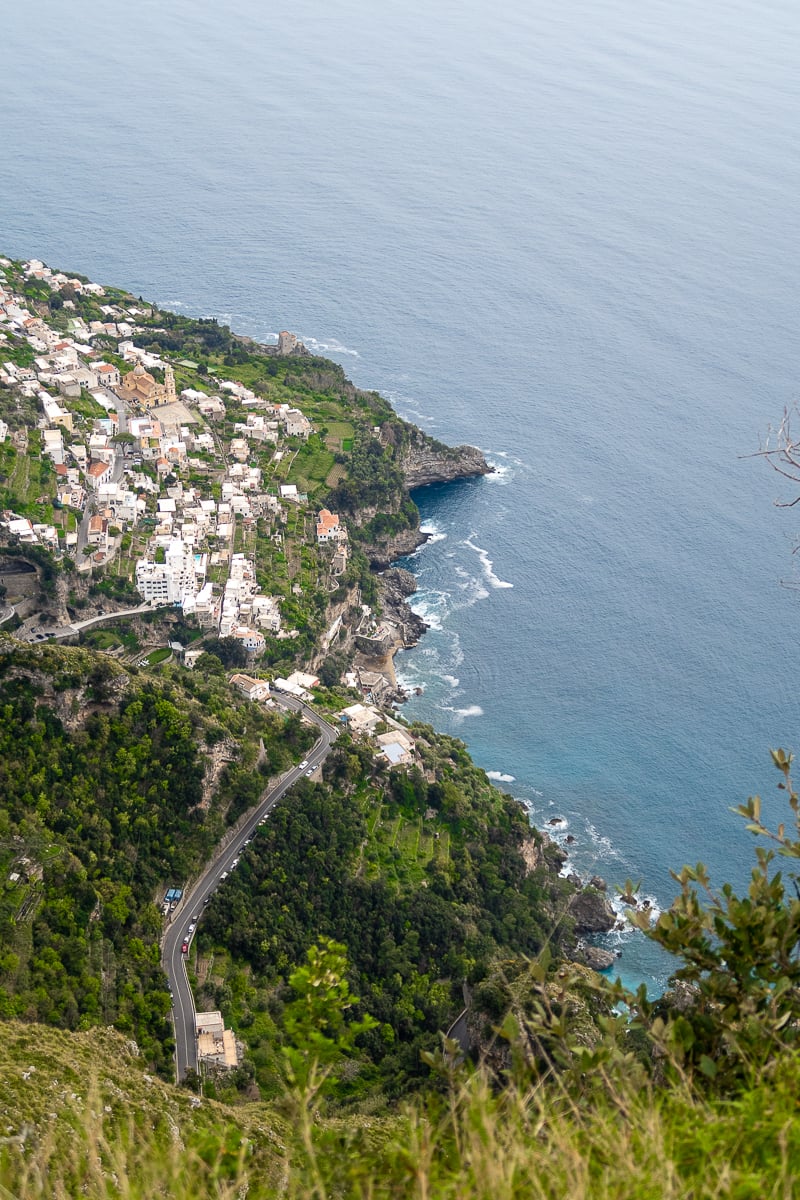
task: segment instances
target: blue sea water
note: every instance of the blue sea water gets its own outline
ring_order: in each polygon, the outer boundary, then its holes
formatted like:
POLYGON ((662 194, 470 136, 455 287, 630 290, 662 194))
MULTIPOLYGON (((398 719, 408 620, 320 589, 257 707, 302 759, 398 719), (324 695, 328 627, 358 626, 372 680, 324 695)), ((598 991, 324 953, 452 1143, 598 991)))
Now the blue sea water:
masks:
MULTIPOLYGON (((1 15, 0 250, 81 271, 191 313, 221 316, 242 332, 265 337, 287 327, 344 364, 356 382, 387 392, 399 411, 443 439, 477 443, 498 469, 492 477, 425 492, 417 498, 433 538, 412 560, 430 633, 397 663, 402 677, 424 688, 405 711, 465 738, 477 761, 530 806, 539 822, 561 816, 576 867, 620 882, 632 875, 662 907, 675 891, 668 868, 703 858, 717 877, 745 881, 753 847, 729 808, 754 791, 775 796, 768 748, 800 745, 794 647, 797 599, 780 581, 792 573, 793 516, 772 506, 792 490, 750 453, 797 394, 798 367, 800 11, 790 0, 559 0, 459 0, 305 0, 279 7, 255 1, 140 0, 136 7, 45 1, 1 15)), ((640 938, 625 938, 624 975, 663 984, 666 966, 640 938)))

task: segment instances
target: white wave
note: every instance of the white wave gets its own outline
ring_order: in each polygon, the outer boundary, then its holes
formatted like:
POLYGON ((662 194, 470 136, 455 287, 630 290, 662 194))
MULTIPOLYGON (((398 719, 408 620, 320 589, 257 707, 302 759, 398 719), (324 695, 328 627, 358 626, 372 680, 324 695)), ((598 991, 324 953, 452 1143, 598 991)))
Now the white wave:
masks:
POLYGON ((427 526, 421 526, 420 532, 427 535, 425 540, 410 554, 406 557, 415 558, 419 556, 428 548, 443 540, 447 539, 447 533, 438 529, 435 525, 431 524, 427 526))
POLYGON ((427 591, 417 592, 411 597, 410 604, 412 611, 423 619, 432 629, 441 630, 443 620, 448 610, 448 594, 439 590, 427 591))
POLYGON ((458 688, 460 681, 458 677, 451 674, 443 674, 442 679, 450 685, 454 689, 458 688))
POLYGON ((463 543, 477 554, 482 566, 486 580, 493 587, 499 589, 513 588, 513 583, 501 580, 495 573, 493 569, 493 563, 486 550, 478 546, 470 538, 466 538, 463 543))
POLYGON ((514 477, 515 473, 514 469, 508 464, 499 464, 489 459, 486 460, 494 470, 483 478, 498 484, 504 485, 511 481, 514 477))
POLYGON ((484 710, 478 705, 472 705, 464 708, 455 708, 450 710, 458 717, 463 720, 464 718, 475 717, 484 715, 484 710))
POLYGON ((513 775, 504 773, 503 772, 490 770, 486 772, 488 778, 498 782, 510 783, 515 781, 515 777, 513 775))
POLYGON ((622 856, 607 836, 600 834, 591 822, 587 822, 586 828, 596 854, 597 858, 603 861, 622 861, 622 856))
POLYGON ((418 548, 420 550, 433 545, 443 540, 447 540, 447 533, 442 531, 436 530, 429 532, 423 527, 420 531, 428 534, 426 541, 418 548))
MULTIPOLYGON (((609 893, 608 898, 611 905, 618 917, 617 925, 603 937, 609 945, 618 945, 637 935, 639 931, 631 923, 625 913, 633 907, 623 901, 619 895, 613 895, 609 893)), ((657 921, 662 911, 657 898, 652 895, 637 895, 636 909, 641 912, 646 912, 650 917, 652 922, 657 921)))
POLYGON ((325 340, 315 338, 311 335, 299 334, 299 339, 307 348, 313 352, 323 354, 332 354, 347 355, 355 357, 360 357, 360 353, 356 350, 345 346, 335 338, 329 338, 325 340))
POLYGON ((412 693, 425 690, 425 683, 421 680, 406 674, 396 671, 396 679, 399 687, 406 692, 412 693))

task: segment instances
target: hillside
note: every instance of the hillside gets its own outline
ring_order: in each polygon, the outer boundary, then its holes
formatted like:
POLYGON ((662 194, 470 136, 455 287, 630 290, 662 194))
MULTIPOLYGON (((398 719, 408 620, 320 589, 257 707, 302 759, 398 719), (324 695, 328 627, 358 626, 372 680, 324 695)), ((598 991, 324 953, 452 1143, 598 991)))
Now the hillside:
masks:
POLYGON ((800 1067, 788 1058, 776 1075, 753 1086, 734 1101, 708 1101, 684 1087, 658 1097, 636 1079, 616 1080, 608 1095, 588 1103, 514 1085, 502 1095, 487 1088, 481 1077, 454 1077, 450 1097, 432 1098, 387 1118, 351 1117, 345 1122, 310 1115, 301 1096, 287 1096, 281 1109, 256 1104, 232 1108, 166 1084, 146 1072, 130 1041, 108 1029, 75 1034, 11 1022, 0 1041, 0 1103, 5 1117, 0 1149, 0 1188, 21 1200, 54 1200, 81 1195, 89 1200, 219 1197, 225 1200, 321 1197, 421 1200, 434 1197, 458 1200, 685 1200, 786 1200, 796 1194, 800 1141, 797 1101, 800 1067))
MULTIPOLYGON (((398 713, 391 655, 424 631, 407 606, 414 578, 389 564, 421 540, 412 488, 484 474, 490 468, 475 447, 448 448, 397 417, 383 397, 359 389, 284 331, 277 346, 258 345, 212 320, 193 320, 36 262, 0 261, 0 1012, 0 1185, 19 1197, 81 1196, 646 1197, 788 1197, 797 1191, 800 901, 792 861, 800 857, 800 829, 765 829, 756 797, 738 810, 762 841, 746 896, 713 885, 700 864, 674 876, 681 893, 654 926, 627 880, 621 897, 642 933, 675 955, 676 976, 663 999, 631 994, 599 973, 614 962, 596 938, 620 919, 602 881, 562 877, 566 857, 472 761, 464 744, 398 713), (212 1050, 175 1062, 176 1039, 200 1044, 185 969, 197 1009, 232 1035, 232 1058, 212 1050), (174 907, 199 877, 197 910, 174 907)), ((797 826, 790 754, 772 753, 797 826)))

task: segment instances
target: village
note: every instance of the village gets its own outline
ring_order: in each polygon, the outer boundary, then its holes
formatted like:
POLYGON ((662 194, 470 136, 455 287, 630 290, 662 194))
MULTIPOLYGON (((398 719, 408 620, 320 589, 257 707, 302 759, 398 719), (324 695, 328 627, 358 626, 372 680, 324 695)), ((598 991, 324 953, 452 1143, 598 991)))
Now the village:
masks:
MULTIPOLYGON (((175 370, 197 366, 184 360, 171 361, 136 344, 151 309, 121 302, 99 285, 54 271, 33 259, 17 268, 22 278, 66 297, 58 307, 62 316, 57 329, 9 281, 12 271, 0 275, 0 384, 16 403, 21 419, 15 427, 6 404, 0 424, 0 447, 6 476, 32 466, 39 451, 39 479, 30 479, 34 499, 53 519, 42 521, 12 509, 0 510, 0 536, 11 545, 42 548, 86 577, 109 573, 129 586, 131 604, 178 609, 205 634, 235 641, 253 669, 270 639, 294 639, 299 631, 282 609, 293 613, 304 588, 299 573, 276 594, 263 587, 267 573, 257 559, 268 544, 279 562, 290 529, 299 530, 316 549, 314 568, 326 592, 334 592, 347 569, 351 546, 343 519, 325 507, 314 508, 296 482, 287 481, 286 465, 315 432, 312 422, 297 406, 270 401, 235 379, 208 377, 208 389, 176 386, 175 370), (75 308, 79 296, 92 296, 103 319, 86 321, 75 308)), ((376 739, 377 752, 396 765, 411 762, 413 745, 397 721, 389 729, 379 704, 388 691, 387 676, 363 668, 346 672, 341 681, 365 702, 346 707, 339 716, 356 733, 376 739)), ((392 633, 362 604, 358 640, 375 654, 391 649, 392 633)), ((318 678, 296 671, 270 680, 276 690, 308 698, 318 678)), ((267 700, 271 682, 237 672, 230 681, 247 698, 267 700)), ((34 613, 16 634, 33 641, 70 633, 43 627, 34 613)), ((280 358, 303 351, 294 334, 282 331, 275 351, 280 358)), ((321 639, 326 651, 335 643, 342 622, 339 615, 321 639)), ((183 648, 179 660, 190 669, 202 651, 183 648)), ((16 265, 0 258, 0 271, 16 265)))

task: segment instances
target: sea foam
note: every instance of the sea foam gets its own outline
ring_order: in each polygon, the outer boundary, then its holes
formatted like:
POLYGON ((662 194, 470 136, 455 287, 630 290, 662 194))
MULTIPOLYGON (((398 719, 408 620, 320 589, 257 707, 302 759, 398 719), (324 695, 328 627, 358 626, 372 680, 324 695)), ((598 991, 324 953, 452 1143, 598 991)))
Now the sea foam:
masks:
POLYGON ((455 716, 462 720, 471 717, 484 716, 484 711, 480 705, 471 705, 464 708, 448 708, 455 716))
POLYGON ((317 339, 310 335, 300 334, 299 339, 308 349, 320 354, 331 354, 346 355, 354 357, 360 357, 360 353, 353 348, 349 348, 334 338, 330 338, 325 340, 317 339))
POLYGON ((488 551, 480 547, 473 542, 470 537, 464 540, 463 544, 474 551, 478 556, 481 563, 486 580, 493 588, 502 589, 509 589, 514 587, 513 583, 501 580, 496 574, 493 569, 493 563, 489 556, 488 551))

